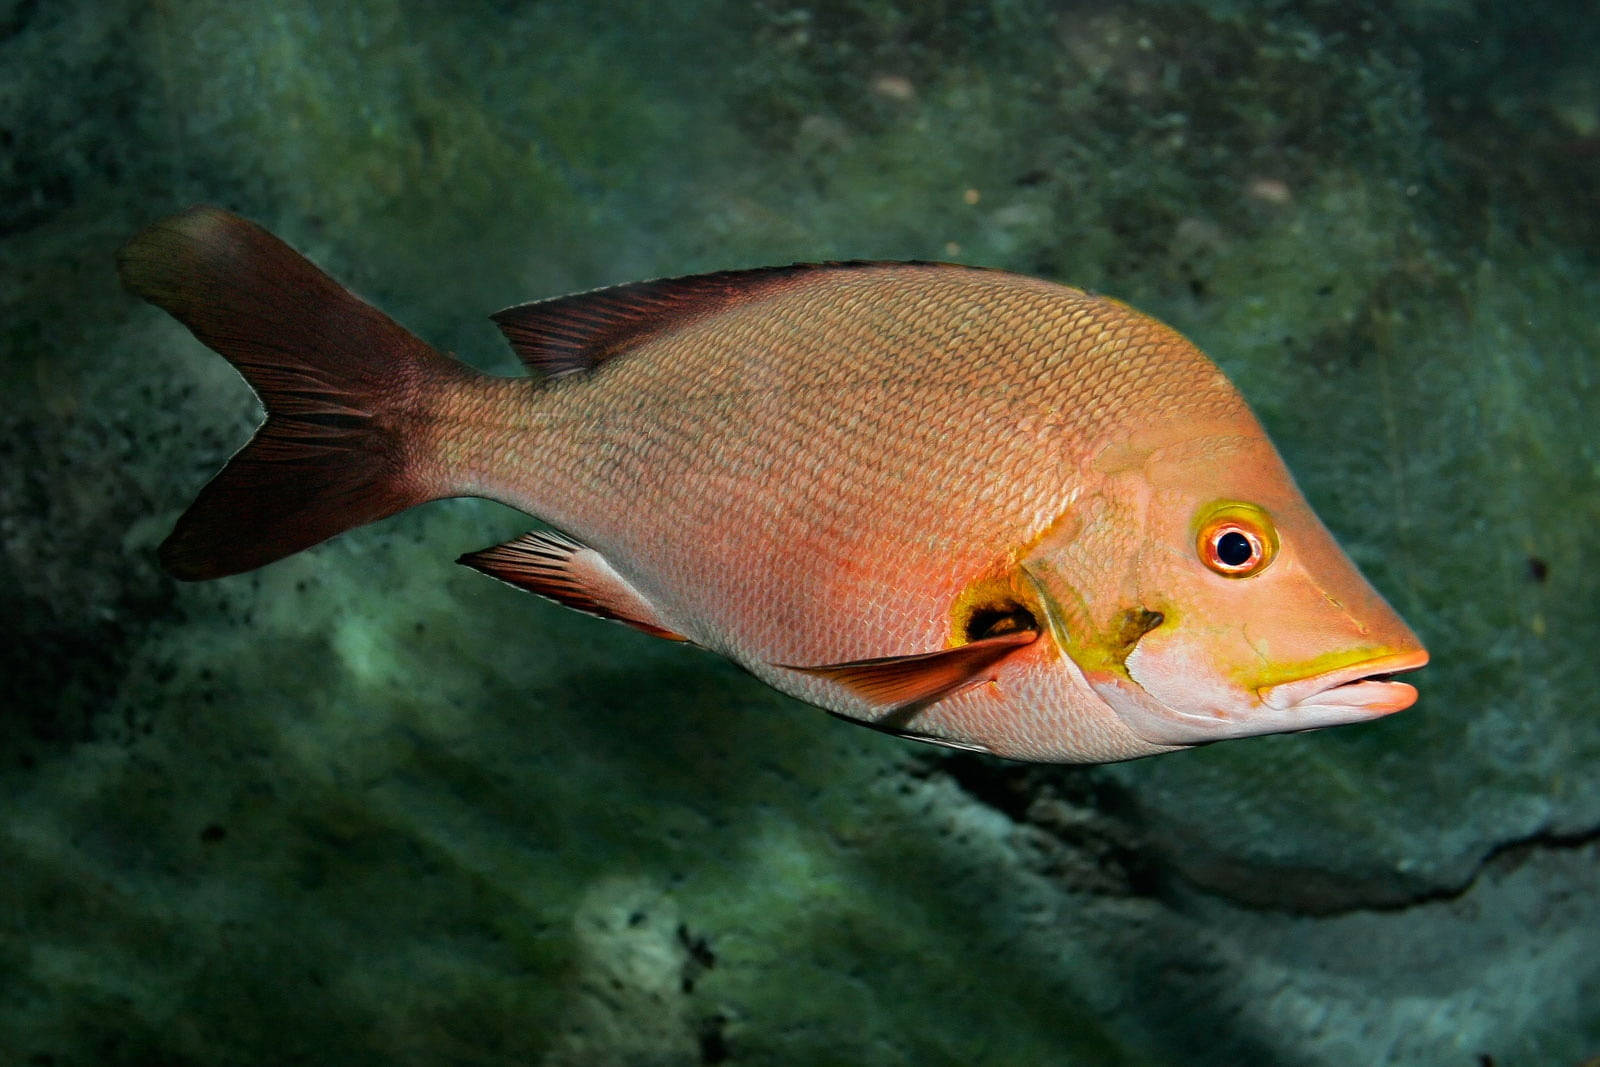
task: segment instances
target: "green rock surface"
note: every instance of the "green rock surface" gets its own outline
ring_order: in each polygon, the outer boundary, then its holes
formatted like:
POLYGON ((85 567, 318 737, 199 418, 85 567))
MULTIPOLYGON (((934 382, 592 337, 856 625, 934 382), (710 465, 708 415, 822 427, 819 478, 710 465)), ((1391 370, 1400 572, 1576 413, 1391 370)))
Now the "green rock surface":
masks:
POLYGON ((1574 1063, 1599 1053, 1600 659, 1600 439, 1600 27, 1576 1, 1465 15, 1451 5, 1172 3, 813 4, 33 3, 0 2, 0 791, 0 1063, 1103 1064, 1574 1063), (917 747, 846 725, 771 692, 723 661, 523 597, 449 562, 528 528, 524 517, 482 502, 437 503, 244 577, 180 587, 155 570, 153 546, 258 415, 246 388, 174 323, 117 289, 114 249, 143 223, 198 200, 256 217, 431 341, 491 370, 515 369, 486 312, 531 298, 649 276, 815 258, 953 258, 1100 288, 1169 320, 1210 352, 1244 390, 1323 518, 1433 651, 1414 710, 1368 726, 1245 741, 1106 768, 1029 767, 917 747))

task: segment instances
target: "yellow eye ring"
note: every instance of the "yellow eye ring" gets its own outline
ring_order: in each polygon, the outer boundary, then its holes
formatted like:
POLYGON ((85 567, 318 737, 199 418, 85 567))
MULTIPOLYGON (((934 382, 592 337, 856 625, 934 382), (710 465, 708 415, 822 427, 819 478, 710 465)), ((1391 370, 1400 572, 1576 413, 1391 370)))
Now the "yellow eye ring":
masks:
POLYGON ((1196 527, 1196 551, 1201 561, 1216 574, 1231 578, 1244 578, 1259 573, 1272 561, 1278 550, 1277 535, 1271 519, 1263 509, 1249 504, 1223 501, 1203 509, 1196 527))

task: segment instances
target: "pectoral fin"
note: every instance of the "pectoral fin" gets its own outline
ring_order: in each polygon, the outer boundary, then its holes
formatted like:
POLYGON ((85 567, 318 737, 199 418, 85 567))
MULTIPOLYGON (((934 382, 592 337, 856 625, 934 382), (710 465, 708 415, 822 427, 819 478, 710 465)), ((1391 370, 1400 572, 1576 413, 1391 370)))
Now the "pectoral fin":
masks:
POLYGON ((874 703, 890 705, 889 724, 896 725, 925 706, 959 691, 992 679, 996 665, 1012 652, 1037 640, 1038 629, 1026 628, 986 637, 959 646, 929 653, 861 660, 840 664, 789 668, 837 682, 874 703))
POLYGON ((597 552, 587 546, 552 531, 537 531, 522 535, 512 541, 459 557, 458 562, 501 580, 591 615, 618 620, 649 634, 675 640, 688 640, 662 623, 654 607, 597 552))

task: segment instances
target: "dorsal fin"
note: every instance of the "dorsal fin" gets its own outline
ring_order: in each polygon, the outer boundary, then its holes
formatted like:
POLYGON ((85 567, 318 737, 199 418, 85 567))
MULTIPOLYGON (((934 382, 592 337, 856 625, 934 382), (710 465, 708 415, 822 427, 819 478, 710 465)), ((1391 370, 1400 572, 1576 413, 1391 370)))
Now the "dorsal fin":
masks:
POLYGON ((649 634, 675 640, 687 639, 663 624, 654 607, 593 549, 553 531, 534 531, 503 544, 461 556, 457 561, 498 579, 592 615, 618 620, 649 634))
POLYGON ((528 369, 553 377, 589 370, 651 336, 678 328, 695 319, 787 289, 806 276, 820 272, 869 267, 926 267, 950 265, 910 261, 901 263, 852 261, 799 264, 720 272, 631 283, 509 307, 491 316, 528 369))

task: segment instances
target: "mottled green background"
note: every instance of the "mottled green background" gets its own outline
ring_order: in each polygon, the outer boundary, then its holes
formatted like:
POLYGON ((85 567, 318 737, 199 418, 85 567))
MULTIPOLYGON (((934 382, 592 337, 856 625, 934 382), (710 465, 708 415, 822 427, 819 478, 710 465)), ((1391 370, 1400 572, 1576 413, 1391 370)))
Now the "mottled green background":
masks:
POLYGON ((1600 607, 1600 24, 1588 3, 915 3, 218 3, 0 2, 0 1064, 682 1064, 1573 1064, 1600 1053, 1600 607), (527 528, 525 518, 481 502, 438 503, 245 577, 181 587, 155 570, 153 545, 258 416, 247 389, 178 326, 117 288, 114 249, 144 222, 199 200, 254 216, 427 338, 488 369, 516 368, 485 313, 513 302, 640 277, 820 258, 944 258, 1004 267, 1104 290, 1168 319, 1212 353, 1250 398, 1321 515, 1434 652, 1414 710, 1370 726, 1247 741, 1108 768, 1033 768, 922 748, 848 726, 772 693, 724 662, 521 596, 450 561, 527 528))

